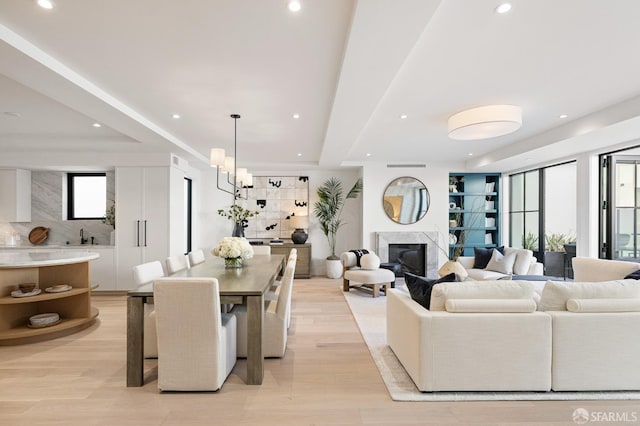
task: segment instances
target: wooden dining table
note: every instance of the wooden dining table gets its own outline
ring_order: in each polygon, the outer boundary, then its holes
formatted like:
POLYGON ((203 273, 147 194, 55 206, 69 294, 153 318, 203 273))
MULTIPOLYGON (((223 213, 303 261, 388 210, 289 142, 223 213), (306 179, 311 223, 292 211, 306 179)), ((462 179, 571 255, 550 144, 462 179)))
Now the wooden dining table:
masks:
MULTIPOLYGON (((262 384, 264 373, 264 360, 262 346, 263 335, 264 297, 279 273, 281 273, 285 265, 285 257, 281 255, 255 255, 252 259, 245 260, 242 268, 233 269, 225 268, 224 259, 216 257, 210 258, 188 269, 172 274, 171 277, 212 277, 218 279, 221 304, 243 304, 247 306, 247 384, 258 385, 262 384)), ((127 307, 127 387, 142 386, 144 381, 143 361, 144 319, 144 303, 153 303, 153 283, 148 283, 128 292, 127 307)))

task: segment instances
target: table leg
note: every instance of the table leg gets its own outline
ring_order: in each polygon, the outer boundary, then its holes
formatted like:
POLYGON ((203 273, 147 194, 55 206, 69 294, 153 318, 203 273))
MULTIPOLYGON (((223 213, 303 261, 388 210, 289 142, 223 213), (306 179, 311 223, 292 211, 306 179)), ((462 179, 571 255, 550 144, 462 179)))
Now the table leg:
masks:
POLYGON ((127 387, 139 387, 143 385, 143 358, 144 302, 144 297, 139 297, 129 296, 127 300, 127 387))
POLYGON ((264 299, 262 294, 258 296, 247 296, 246 300, 247 306, 247 384, 256 385, 262 384, 264 373, 264 361, 262 344, 263 338, 264 299))

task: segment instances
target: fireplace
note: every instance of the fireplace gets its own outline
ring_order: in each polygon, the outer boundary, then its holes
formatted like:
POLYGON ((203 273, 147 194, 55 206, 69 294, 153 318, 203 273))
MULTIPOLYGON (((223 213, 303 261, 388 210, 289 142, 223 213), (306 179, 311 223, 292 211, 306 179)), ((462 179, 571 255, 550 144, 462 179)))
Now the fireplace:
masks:
POLYGON ((400 265, 400 268, 396 270, 396 276, 402 277, 405 272, 407 272, 421 276, 426 276, 425 263, 426 258, 425 256, 426 244, 389 244, 389 263, 394 263, 400 265))
MULTIPOLYGON (((421 255, 422 261, 421 269, 424 268, 424 272, 418 274, 432 279, 438 278, 439 252, 438 244, 440 240, 440 233, 432 231, 426 231, 424 232, 380 232, 376 233, 376 251, 378 255, 383 263, 391 263, 391 245, 410 246, 412 247, 416 245, 422 246, 422 250, 419 255, 415 250, 421 250, 414 248, 406 248, 401 250, 412 250, 410 257, 408 252, 405 257, 416 258, 421 255)), ((415 263, 421 264, 417 260, 415 263)))

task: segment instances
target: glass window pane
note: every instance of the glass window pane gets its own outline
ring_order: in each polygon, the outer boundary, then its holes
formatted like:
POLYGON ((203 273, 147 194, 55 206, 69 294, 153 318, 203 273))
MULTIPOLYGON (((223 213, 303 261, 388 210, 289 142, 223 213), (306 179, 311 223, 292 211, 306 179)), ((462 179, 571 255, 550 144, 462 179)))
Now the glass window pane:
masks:
POLYGON ((576 229, 577 206, 576 193, 577 177, 576 162, 550 167, 542 171, 545 173, 544 203, 545 235, 550 234, 561 234, 567 236, 568 240, 572 241, 575 239, 576 229))
POLYGON ((616 163, 616 207, 633 207, 635 204, 635 196, 636 192, 635 177, 636 172, 635 169, 635 164, 616 163))
POLYGON ((539 174, 538 170, 525 173, 525 210, 539 210, 539 174))
POLYGON ((106 176, 73 176, 73 201, 74 203, 73 210, 75 218, 99 218, 104 217, 106 209, 106 176))
POLYGON ((539 234, 539 212, 529 212, 525 214, 525 232, 524 239, 526 248, 536 251, 540 251, 540 244, 538 236, 539 234))
POLYGON ((510 195, 511 211, 522 211, 524 208, 524 174, 512 175, 510 181, 510 195))
POLYGON ((514 213, 510 215, 511 233, 511 237, 510 246, 516 248, 520 248, 524 247, 523 245, 524 229, 524 213, 514 213))

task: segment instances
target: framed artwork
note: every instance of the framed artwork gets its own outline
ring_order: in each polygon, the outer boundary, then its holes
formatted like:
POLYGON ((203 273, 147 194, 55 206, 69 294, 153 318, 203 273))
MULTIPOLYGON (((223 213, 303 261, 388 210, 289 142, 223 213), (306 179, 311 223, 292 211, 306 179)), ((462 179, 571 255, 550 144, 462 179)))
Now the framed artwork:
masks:
POLYGON ((248 220, 245 229, 245 237, 262 239, 289 238, 294 230, 290 223, 290 218, 295 215, 309 216, 309 180, 308 176, 253 176, 253 186, 248 188, 248 200, 238 199, 237 203, 247 209, 259 211, 259 215, 248 220))

